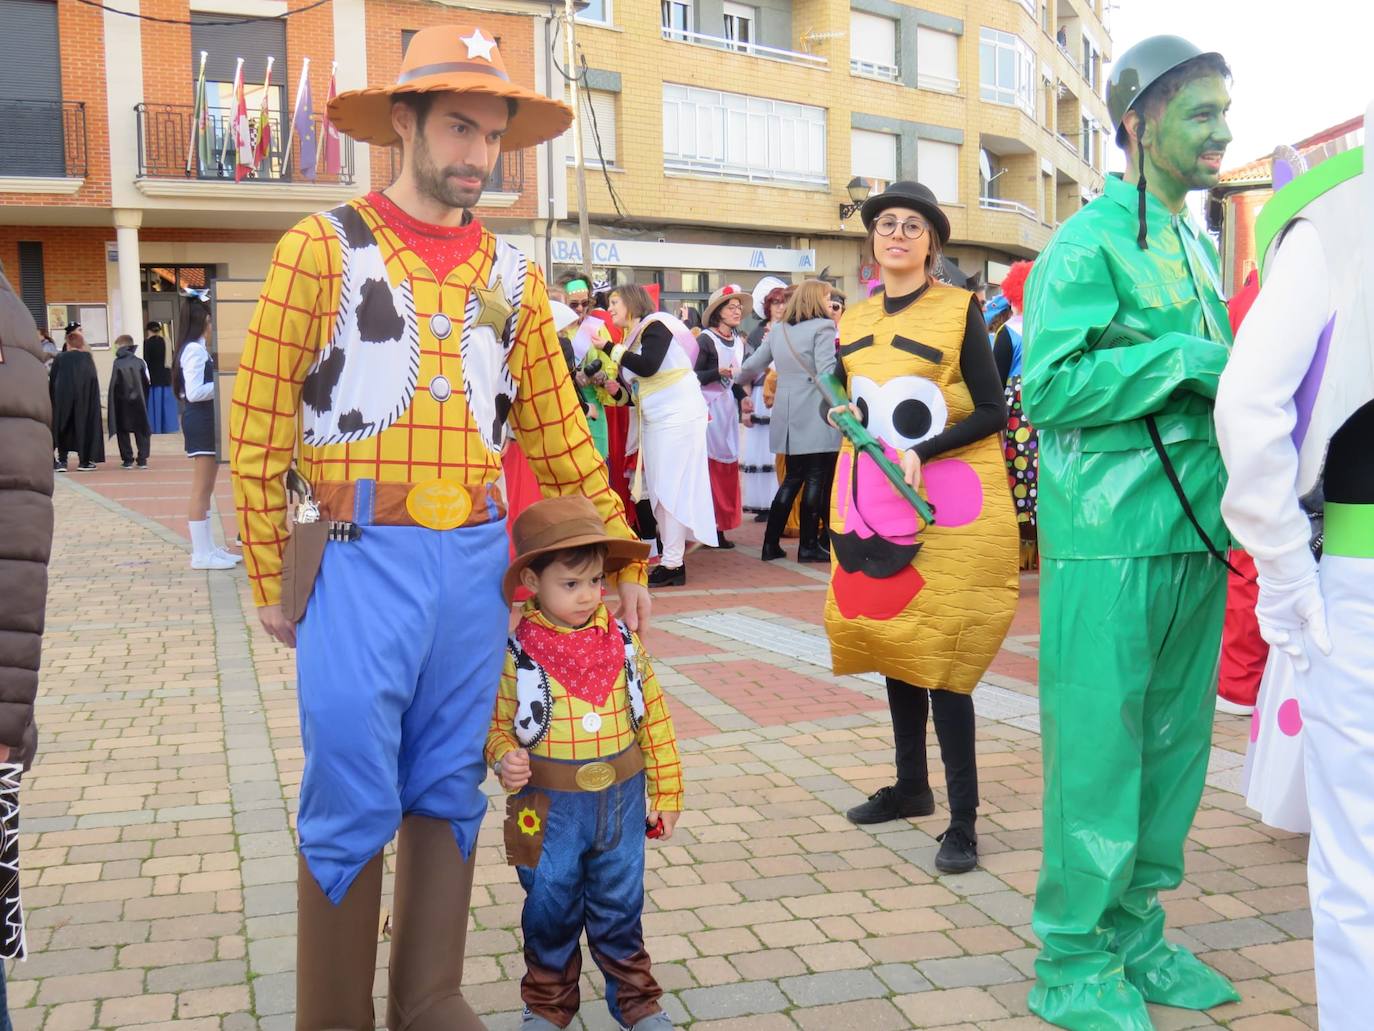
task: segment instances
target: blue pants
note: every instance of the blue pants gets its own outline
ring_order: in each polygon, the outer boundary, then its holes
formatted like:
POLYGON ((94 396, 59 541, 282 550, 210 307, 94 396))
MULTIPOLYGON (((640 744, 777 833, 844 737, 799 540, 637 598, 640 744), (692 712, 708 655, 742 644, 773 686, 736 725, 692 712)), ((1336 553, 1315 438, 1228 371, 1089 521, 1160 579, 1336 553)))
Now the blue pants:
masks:
POLYGON ((299 845, 312 874, 331 901, 339 903, 359 871, 393 838, 404 814, 450 820, 463 856, 470 857, 487 804, 479 788, 486 774, 483 749, 503 661, 509 609, 500 595, 500 579, 509 559, 505 521, 445 531, 411 527, 375 526, 365 524, 360 541, 328 543, 305 617, 299 626, 297 660, 300 718, 305 764, 298 818, 299 845))
POLYGON ((521 917, 527 973, 522 981, 522 997, 529 1010, 564 1028, 579 1010, 580 938, 585 927, 590 953, 606 979, 606 1000, 611 1016, 626 1027, 659 1010, 660 988, 653 978, 642 935, 646 803, 645 776, 642 772, 599 793, 547 791, 550 801, 542 854, 535 868, 516 867, 527 896, 521 917))

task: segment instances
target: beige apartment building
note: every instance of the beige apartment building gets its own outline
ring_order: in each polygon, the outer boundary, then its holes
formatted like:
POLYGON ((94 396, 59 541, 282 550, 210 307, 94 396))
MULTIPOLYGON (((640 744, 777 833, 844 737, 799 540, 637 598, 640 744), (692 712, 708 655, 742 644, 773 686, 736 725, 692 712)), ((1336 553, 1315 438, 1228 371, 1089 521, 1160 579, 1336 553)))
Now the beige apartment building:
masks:
MULTIPOLYGON (((766 273, 788 278, 826 271, 853 291, 864 278, 860 219, 845 209, 855 178, 873 191, 898 178, 917 179, 931 187, 947 209, 954 229, 949 254, 965 275, 979 272, 996 284, 1008 262, 1038 254, 1057 225, 1102 190, 1109 131, 1103 67, 1112 52, 1100 0, 592 0, 577 17, 576 40, 585 67, 582 123, 595 267, 611 280, 659 281, 666 299, 700 299, 725 281, 750 285, 766 273)), ((582 256, 574 234, 562 228, 552 241, 555 266, 574 266, 582 256)))

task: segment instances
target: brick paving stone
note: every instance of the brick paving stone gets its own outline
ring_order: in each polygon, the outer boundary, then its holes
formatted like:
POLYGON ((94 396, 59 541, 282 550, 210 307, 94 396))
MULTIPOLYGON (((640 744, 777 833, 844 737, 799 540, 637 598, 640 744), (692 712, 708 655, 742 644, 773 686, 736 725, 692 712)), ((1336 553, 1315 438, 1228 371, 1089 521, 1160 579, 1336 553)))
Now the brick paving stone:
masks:
MULTIPOLYGON (((25 784, 24 880, 32 959, 10 975, 16 1029, 178 1027, 182 1031, 290 1031, 294 996, 295 810, 302 768, 292 656, 257 631, 242 571, 212 577, 187 570, 179 509, 189 484, 189 464, 154 449, 158 468, 136 489, 114 472, 58 486, 58 520, 43 678, 43 753, 25 784)), ((1039 866, 1041 780, 1038 732, 980 715, 980 776, 985 796, 981 869, 959 877, 940 876, 932 866, 944 815, 877 828, 850 826, 842 809, 893 778, 891 729, 880 687, 856 678, 835 678, 798 655, 694 628, 682 618, 735 613, 761 626, 811 633, 823 658, 823 573, 757 563, 761 528, 747 524, 735 553, 697 555, 692 590, 658 595, 650 643, 678 713, 690 791, 677 840, 648 851, 646 939, 666 990, 665 1006, 684 1031, 923 1028, 1030 1031, 1025 995, 1035 953, 1028 912, 1039 866)), ((1303 838, 1264 828, 1233 793, 1209 786, 1187 847, 1187 879, 1165 898, 1172 936, 1238 981, 1246 1000, 1208 1014, 1152 1008, 1159 1031, 1226 1024, 1246 1028, 1316 1026, 1303 838)), ((499 848, 500 791, 491 791, 493 811, 479 842, 466 986, 492 1031, 518 1027, 521 891, 499 848)), ((1023 576, 1023 602, 988 682, 1035 697, 1038 579, 1023 576)), ((600 976, 588 959, 583 979, 584 1012, 573 1031, 609 1031, 600 976)), ((1247 737, 1244 721, 1218 718, 1216 742, 1239 758, 1247 737)), ((215 501, 223 518, 232 503, 226 476, 215 501)))

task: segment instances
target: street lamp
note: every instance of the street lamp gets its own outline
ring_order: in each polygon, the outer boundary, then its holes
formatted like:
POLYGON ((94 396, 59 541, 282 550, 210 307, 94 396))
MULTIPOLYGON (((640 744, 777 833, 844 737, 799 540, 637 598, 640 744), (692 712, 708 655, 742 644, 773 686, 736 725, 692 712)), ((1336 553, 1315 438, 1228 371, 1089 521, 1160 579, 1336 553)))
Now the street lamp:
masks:
POLYGON ((870 196, 871 188, 869 182, 864 178, 856 176, 847 183, 847 190, 851 203, 839 205, 840 218, 842 223, 854 214, 870 196))

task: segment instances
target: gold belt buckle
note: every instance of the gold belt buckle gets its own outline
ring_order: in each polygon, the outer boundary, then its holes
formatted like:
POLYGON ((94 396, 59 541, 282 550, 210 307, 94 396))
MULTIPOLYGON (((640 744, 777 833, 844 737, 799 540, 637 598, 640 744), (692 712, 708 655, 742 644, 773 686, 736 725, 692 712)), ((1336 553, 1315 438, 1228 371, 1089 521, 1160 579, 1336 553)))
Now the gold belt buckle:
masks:
POLYGON ((418 525, 435 530, 446 530, 464 526, 474 509, 470 492, 465 485, 442 479, 433 479, 415 485, 408 494, 406 502, 407 511, 418 525))
POLYGON ((616 776, 613 766, 609 763, 601 761, 595 761, 580 766, 575 775, 575 780, 579 788, 588 792, 600 792, 612 785, 616 781, 616 776))

